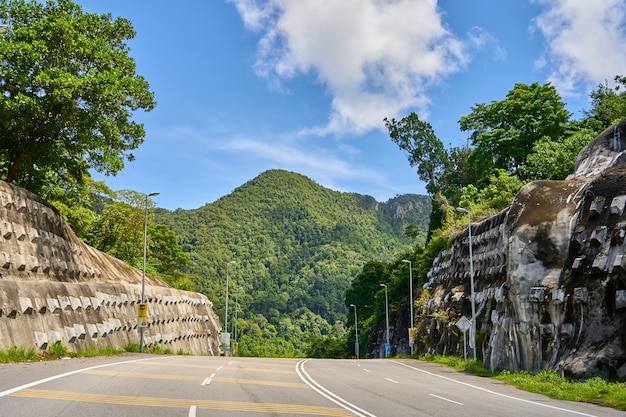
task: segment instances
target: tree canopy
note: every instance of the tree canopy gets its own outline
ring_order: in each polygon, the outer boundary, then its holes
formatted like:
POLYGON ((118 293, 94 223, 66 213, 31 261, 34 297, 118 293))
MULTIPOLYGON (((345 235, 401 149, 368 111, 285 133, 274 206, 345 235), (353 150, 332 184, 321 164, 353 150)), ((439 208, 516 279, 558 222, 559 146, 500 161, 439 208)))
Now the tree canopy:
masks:
POLYGON ((493 101, 489 104, 479 103, 472 107, 472 112, 459 120, 461 131, 469 131, 474 150, 483 167, 490 167, 504 169, 512 175, 524 176, 520 170, 537 142, 546 138, 553 141, 558 141, 564 136, 571 115, 565 108, 565 104, 554 87, 550 83, 542 85, 535 83, 530 85, 516 84, 503 101, 493 101))
POLYGON ((0 14, 9 16, 9 29, 0 39, 0 174, 5 180, 38 193, 47 185, 61 179, 81 182, 90 168, 106 174, 115 174, 123 168, 125 159, 133 160, 132 151, 142 143, 145 135, 143 126, 132 120, 133 112, 140 109, 149 111, 156 105, 147 81, 136 73, 135 62, 130 56, 126 41, 135 37, 135 32, 129 20, 121 18, 113 19, 110 14, 101 15, 84 13, 79 5, 67 0, 41 2, 32 0, 0 0, 0 14))

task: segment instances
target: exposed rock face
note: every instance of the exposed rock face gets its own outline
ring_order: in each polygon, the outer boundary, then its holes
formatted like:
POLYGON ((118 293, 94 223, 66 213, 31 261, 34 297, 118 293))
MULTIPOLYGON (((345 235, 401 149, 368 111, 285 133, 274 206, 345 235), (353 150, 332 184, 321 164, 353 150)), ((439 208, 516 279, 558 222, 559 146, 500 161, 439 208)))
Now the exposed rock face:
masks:
MULTIPOLYGON (((110 346, 121 349, 126 343, 139 341, 137 326, 137 305, 141 300, 142 273, 118 260, 85 244, 78 239, 55 209, 30 192, 0 181, 0 349, 6 350, 12 346, 43 349, 59 340, 71 351, 83 350, 87 347, 110 346)), ((146 297, 149 309, 148 324, 144 342, 147 347, 158 344, 175 352, 179 350, 189 353, 219 355, 219 322, 212 308, 212 303, 202 294, 176 290, 154 277, 146 276, 146 297)))
MULTIPOLYGON (((539 371, 548 367, 574 378, 602 377, 606 379, 626 381, 626 118, 597 136, 578 156, 574 173, 564 181, 537 181, 523 187, 511 207, 492 217, 471 225, 477 325, 477 352, 484 365, 492 369, 539 371)), ((418 351, 464 355, 462 333, 455 324, 463 314, 471 319, 469 239, 467 230, 455 239, 451 247, 441 252, 428 273, 430 296, 416 311, 416 326, 420 329, 415 344, 418 351)), ((398 333, 395 342, 398 351, 407 351, 406 336, 398 333)), ((384 342, 379 335, 369 348, 371 356, 380 356, 377 346, 384 342)))

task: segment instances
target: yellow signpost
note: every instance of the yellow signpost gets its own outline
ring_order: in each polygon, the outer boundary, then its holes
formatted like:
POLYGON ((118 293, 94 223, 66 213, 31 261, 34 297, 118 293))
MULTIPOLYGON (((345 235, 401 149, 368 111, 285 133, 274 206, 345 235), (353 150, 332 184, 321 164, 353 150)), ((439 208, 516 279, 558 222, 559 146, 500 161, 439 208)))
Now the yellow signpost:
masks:
POLYGON ((139 327, 146 327, 147 320, 148 316, 148 307, 147 303, 139 303, 138 306, 138 313, 137 318, 138 316, 139 327))

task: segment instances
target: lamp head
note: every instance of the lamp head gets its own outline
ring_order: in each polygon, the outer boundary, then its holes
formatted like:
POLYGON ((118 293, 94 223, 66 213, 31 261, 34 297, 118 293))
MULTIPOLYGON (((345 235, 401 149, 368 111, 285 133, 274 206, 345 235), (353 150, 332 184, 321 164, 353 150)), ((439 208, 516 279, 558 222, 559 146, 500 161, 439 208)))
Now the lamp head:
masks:
POLYGON ((156 196, 160 194, 160 192, 152 192, 154 193, 150 193, 149 192, 148 197, 151 197, 156 196))
POLYGON ((4 24, 1 24, 0 27, 0 34, 3 34, 7 32, 8 30, 8 25, 4 24))
POLYGON ((382 287, 387 287, 387 285, 382 283, 378 284, 382 287))
POLYGON ((402 262, 407 263, 409 263, 410 265, 411 261, 404 259, 403 258, 402 262))
POLYGON ((461 207, 457 207, 456 210, 456 211, 464 213, 469 213, 469 210, 461 207))

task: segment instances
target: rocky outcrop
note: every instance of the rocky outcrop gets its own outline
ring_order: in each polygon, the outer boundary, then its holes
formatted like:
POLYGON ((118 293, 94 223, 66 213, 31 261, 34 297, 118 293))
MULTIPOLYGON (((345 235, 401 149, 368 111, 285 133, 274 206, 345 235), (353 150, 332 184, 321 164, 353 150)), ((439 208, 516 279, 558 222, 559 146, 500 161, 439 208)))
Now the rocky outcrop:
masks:
MULTIPOLYGON (((497 215, 471 225, 475 291, 477 353, 484 365, 494 370, 533 371, 550 368, 574 378, 602 377, 611 380, 626 381, 626 118, 597 136, 578 156, 574 173, 564 181, 536 181, 524 186, 511 206, 497 215)), ((455 324, 462 315, 471 318, 469 236, 467 229, 439 254, 428 274, 427 288, 431 295, 416 308, 416 321, 419 332, 415 342, 418 351, 464 355, 463 334, 455 324)), ((404 338, 405 326, 397 335, 398 351, 406 350, 404 338)), ((376 340, 370 348, 371 356, 379 356, 381 340, 376 340)))
MULTIPOLYGON (((43 350, 59 340, 70 351, 84 350, 89 347, 111 346, 122 349, 127 343, 139 342, 137 311, 141 296, 142 272, 128 266, 119 260, 86 245, 78 239, 54 208, 34 194, 0 181, 0 349, 5 350, 13 346, 43 350)), ((145 293, 149 311, 144 343, 148 347, 157 344, 164 349, 189 353, 214 355, 219 353, 219 322, 207 297, 198 293, 175 290, 156 278, 147 275, 145 293)))

